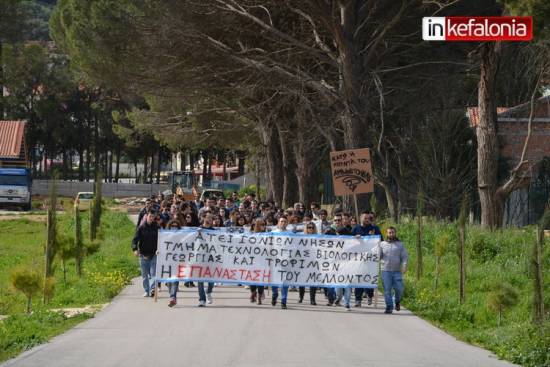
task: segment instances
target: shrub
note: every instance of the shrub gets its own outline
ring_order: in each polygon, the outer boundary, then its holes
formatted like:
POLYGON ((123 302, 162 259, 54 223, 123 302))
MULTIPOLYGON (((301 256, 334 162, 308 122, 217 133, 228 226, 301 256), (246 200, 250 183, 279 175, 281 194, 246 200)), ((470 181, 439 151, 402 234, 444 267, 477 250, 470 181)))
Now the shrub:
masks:
POLYGON ((11 273, 10 281, 13 287, 24 294, 27 298, 27 313, 30 313, 31 309, 32 302, 32 298, 40 292, 42 283, 42 279, 41 275, 37 272, 33 270, 26 268, 18 268, 11 273))
POLYGON ((518 293, 514 287, 507 283, 501 283, 495 285, 494 290, 488 294, 487 299, 487 307, 493 311, 498 313, 498 326, 500 326, 503 312, 507 309, 517 304, 519 298, 518 293))

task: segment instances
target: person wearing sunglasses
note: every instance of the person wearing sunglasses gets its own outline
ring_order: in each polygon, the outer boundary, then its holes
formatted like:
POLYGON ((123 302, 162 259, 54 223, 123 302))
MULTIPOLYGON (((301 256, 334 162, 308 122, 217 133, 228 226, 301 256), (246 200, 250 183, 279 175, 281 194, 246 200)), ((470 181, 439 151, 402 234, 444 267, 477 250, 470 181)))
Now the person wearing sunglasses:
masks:
MULTIPOLYGON (((308 235, 312 235, 317 234, 317 230, 316 225, 312 222, 308 222, 305 226, 304 234, 308 235)), ((316 302, 316 294, 317 288, 315 287, 310 287, 310 304, 313 305, 317 305, 316 302)), ((302 303, 305 293, 305 287, 299 287, 299 298, 298 303, 302 303)))

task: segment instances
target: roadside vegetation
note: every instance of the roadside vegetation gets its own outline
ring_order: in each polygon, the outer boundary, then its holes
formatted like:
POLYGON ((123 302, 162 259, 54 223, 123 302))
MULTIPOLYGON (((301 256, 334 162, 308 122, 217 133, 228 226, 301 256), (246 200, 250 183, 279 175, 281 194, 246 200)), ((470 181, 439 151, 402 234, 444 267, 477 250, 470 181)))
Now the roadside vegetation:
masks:
MULTIPOLYGON (((419 280, 416 275, 417 262, 416 249, 418 222, 410 219, 398 225, 398 237, 405 242, 410 258, 409 269, 406 276, 404 303, 410 310, 460 339, 490 350, 502 358, 524 366, 550 366, 550 321, 548 311, 541 322, 534 322, 534 272, 532 268, 532 250, 536 237, 536 226, 517 228, 506 228, 493 231, 484 230, 478 226, 468 226, 466 230, 465 257, 465 301, 460 303, 459 282, 460 276, 458 246, 458 224, 425 219, 422 228, 423 273, 419 280)), ((550 271, 543 271, 543 298, 546 311, 550 308, 550 271)), ((547 267, 550 262, 550 251, 547 245, 542 254, 542 264, 547 267)))
MULTIPOLYGON (((93 315, 93 309, 99 309, 102 304, 109 302, 139 271, 134 258, 129 250, 129 246, 133 233, 134 226, 124 213, 118 213, 104 210, 101 220, 101 225, 94 243, 95 253, 84 256, 82 264, 82 277, 78 276, 74 256, 68 256, 61 246, 57 252, 53 262, 53 280, 47 283, 47 304, 43 299, 44 248, 47 236, 46 221, 35 221, 24 218, 0 221, 0 311, 0 315, 8 316, 0 324, 0 361, 10 358, 63 332, 93 315), (41 278, 38 294, 32 297, 30 307, 31 312, 27 314, 28 300, 26 294, 14 287, 14 274, 23 275, 26 271, 41 278), (84 307, 91 306, 83 313, 69 317, 59 309, 84 307)), ((74 212, 57 215, 57 232, 65 237, 59 242, 64 246, 74 244, 75 224, 74 212)), ((89 213, 81 211, 80 216, 84 240, 89 238, 89 213)), ((33 285, 34 278, 22 276, 23 286, 33 285)))

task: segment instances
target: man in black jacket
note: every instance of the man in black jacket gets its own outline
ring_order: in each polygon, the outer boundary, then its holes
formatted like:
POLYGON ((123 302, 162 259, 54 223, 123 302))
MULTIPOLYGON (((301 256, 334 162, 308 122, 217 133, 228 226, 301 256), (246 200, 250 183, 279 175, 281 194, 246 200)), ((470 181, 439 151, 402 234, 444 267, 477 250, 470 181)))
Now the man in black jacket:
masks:
POLYGON ((147 214, 147 218, 145 223, 138 227, 132 242, 132 249, 135 256, 139 256, 140 260, 141 274, 143 279, 144 297, 154 296, 156 281, 155 276, 156 266, 158 238, 159 225, 155 220, 157 214, 154 209, 150 209, 147 214))

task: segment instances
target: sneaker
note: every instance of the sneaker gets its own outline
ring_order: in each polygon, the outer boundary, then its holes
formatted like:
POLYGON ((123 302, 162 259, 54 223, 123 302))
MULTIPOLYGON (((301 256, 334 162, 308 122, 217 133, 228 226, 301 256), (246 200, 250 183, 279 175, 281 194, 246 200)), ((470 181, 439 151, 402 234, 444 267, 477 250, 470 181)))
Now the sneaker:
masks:
POLYGON ((149 293, 147 292, 146 292, 141 296, 144 297, 149 297, 149 293))
POLYGON ((368 305, 372 305, 372 297, 368 297, 368 302, 367 303, 368 305))
POLYGON ((336 306, 340 306, 341 305, 339 300, 338 300, 334 302, 335 307, 336 306))
POLYGON ((303 303, 303 298, 299 298, 298 303, 303 303))
POLYGON ((387 314, 392 314, 392 309, 390 308, 386 308, 384 313, 387 314))
POLYGON ((150 294, 150 297, 154 297, 155 295, 155 290, 152 290, 150 294))
POLYGON ((176 300, 172 298, 169 302, 168 305, 168 307, 173 307, 177 304, 176 300))
POLYGON ((329 302, 325 305, 328 306, 333 306, 333 303, 331 302, 329 302))
POLYGON ((361 307, 361 302, 356 302, 354 306, 354 307, 359 308, 361 307))
POLYGON ((205 301, 199 301, 198 307, 205 307, 205 301))
POLYGON ((213 302, 212 294, 211 293, 207 293, 206 295, 207 301, 208 304, 212 304, 213 302))
POLYGON ((311 302, 310 300, 310 305, 312 305, 316 306, 317 305, 316 301, 312 300, 311 302))
POLYGON ((396 311, 400 311, 400 303, 396 303, 395 305, 395 309, 396 311))
POLYGON ((345 304, 346 311, 351 311, 351 308, 349 304, 347 304, 346 306, 345 304))
POLYGON ((287 307, 285 303, 281 303, 281 308, 283 309, 287 309, 287 307))

